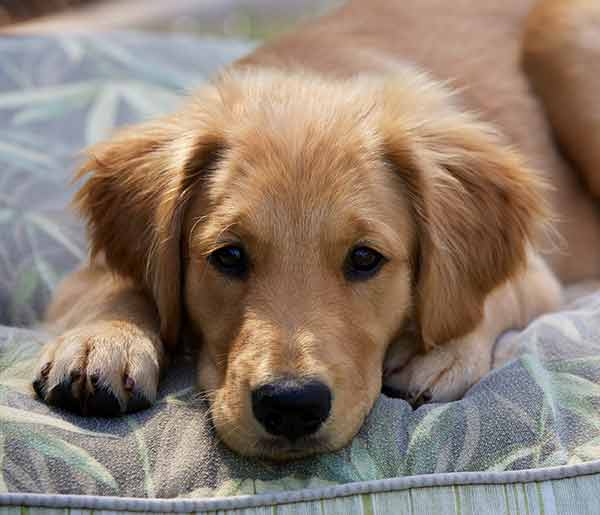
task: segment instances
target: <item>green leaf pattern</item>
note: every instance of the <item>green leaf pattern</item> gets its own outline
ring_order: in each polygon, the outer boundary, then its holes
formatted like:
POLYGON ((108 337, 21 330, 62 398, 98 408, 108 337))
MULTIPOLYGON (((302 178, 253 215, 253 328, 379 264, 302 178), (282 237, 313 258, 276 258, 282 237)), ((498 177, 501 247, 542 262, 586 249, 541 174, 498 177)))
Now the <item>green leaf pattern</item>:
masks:
POLYGON ((30 326, 38 321, 53 289, 66 272, 73 269, 86 255, 83 229, 68 207, 74 187, 70 182, 85 147, 110 135, 115 127, 134 122, 172 110, 180 102, 182 94, 206 80, 222 66, 246 52, 251 47, 246 43, 206 39, 201 41, 186 37, 160 37, 139 34, 119 33, 106 36, 41 38, 27 37, 0 38, 0 325, 30 326))

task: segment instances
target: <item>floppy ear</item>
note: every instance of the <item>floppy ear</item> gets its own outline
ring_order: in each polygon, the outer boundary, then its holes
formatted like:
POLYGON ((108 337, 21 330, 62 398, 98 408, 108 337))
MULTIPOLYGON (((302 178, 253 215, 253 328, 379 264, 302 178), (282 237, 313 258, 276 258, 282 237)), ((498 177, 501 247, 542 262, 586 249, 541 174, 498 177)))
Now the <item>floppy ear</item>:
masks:
POLYGON ((489 126, 476 120, 473 116, 453 110, 443 97, 444 90, 430 87, 418 104, 421 113, 413 118, 406 103, 388 98, 382 131, 387 157, 402 180, 413 207, 418 230, 417 273, 415 280, 416 319, 426 349, 469 333, 482 320, 485 298, 492 290, 513 276, 525 265, 528 246, 546 220, 546 208, 542 194, 545 184, 535 173, 525 167, 519 155, 506 146, 489 126), (396 109, 403 104, 406 111, 400 112, 396 109))
POLYGON ((78 178, 89 176, 87 181, 75 196, 75 203, 87 222, 92 256, 103 253, 109 268, 121 275, 132 279, 149 293, 155 301, 160 318, 162 339, 169 346, 176 345, 181 321, 181 302, 182 262, 181 233, 185 208, 194 184, 202 172, 214 159, 221 146, 221 135, 202 124, 197 127, 186 127, 181 118, 174 115, 127 128, 114 136, 110 141, 98 144, 89 150, 89 159, 79 171, 78 178))

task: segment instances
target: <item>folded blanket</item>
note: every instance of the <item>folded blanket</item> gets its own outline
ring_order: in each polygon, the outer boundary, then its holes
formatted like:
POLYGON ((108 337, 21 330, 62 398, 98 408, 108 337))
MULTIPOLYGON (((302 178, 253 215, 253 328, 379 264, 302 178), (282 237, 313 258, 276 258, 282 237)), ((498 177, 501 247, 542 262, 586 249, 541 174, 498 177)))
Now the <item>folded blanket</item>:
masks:
MULTIPOLYGON (((65 208, 73 187, 66 187, 80 148, 109 134, 111 127, 173 108, 181 92, 205 79, 209 73, 248 50, 248 44, 153 36, 114 34, 100 37, 0 39, 0 324, 0 428, 0 492, 26 492, 155 497, 189 497, 235 495, 449 471, 504 471, 585 462, 600 458, 600 294, 586 297, 562 312, 542 317, 509 339, 520 353, 474 386, 461 401, 423 406, 413 411, 406 402, 381 396, 357 437, 343 450, 282 465, 239 457, 219 443, 206 416, 206 407, 194 392, 193 356, 181 356, 163 382, 157 404, 144 412, 115 419, 84 418, 51 408, 35 399, 29 384, 35 355, 45 338, 42 332, 15 328, 36 323, 57 281, 86 255, 82 227, 65 208)), ((509 340, 503 340, 498 349, 500 354, 509 340)))

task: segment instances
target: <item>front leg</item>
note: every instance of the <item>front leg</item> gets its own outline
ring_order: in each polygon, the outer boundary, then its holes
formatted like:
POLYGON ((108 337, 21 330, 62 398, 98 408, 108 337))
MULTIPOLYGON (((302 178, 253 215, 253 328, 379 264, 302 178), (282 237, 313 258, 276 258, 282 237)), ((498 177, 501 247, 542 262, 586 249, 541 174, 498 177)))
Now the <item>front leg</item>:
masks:
POLYGON ((523 273, 490 293, 485 302, 483 319, 473 331, 464 336, 438 346, 426 353, 398 352, 388 352, 388 357, 384 369, 384 389, 395 392, 415 406, 429 401, 438 402, 457 400, 475 383, 491 370, 494 346, 498 337, 506 330, 524 327, 533 319, 541 314, 555 310, 560 306, 561 290, 559 283, 540 257, 532 254, 529 258, 527 268, 523 273))
POLYGON ((155 400, 160 372, 165 364, 165 354, 159 334, 158 314, 152 302, 143 292, 128 281, 117 278, 100 263, 85 268, 69 276, 60 288, 49 310, 47 329, 56 336, 42 351, 32 386, 38 396, 50 404, 81 414, 107 416, 136 411, 147 407, 155 400))

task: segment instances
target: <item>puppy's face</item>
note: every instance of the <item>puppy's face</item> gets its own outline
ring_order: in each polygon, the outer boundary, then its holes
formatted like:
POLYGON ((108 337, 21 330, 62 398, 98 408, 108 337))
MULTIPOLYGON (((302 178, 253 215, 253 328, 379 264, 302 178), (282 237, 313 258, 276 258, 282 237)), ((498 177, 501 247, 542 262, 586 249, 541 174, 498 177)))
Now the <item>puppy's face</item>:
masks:
POLYGON ((204 343, 198 375, 200 385, 212 395, 212 418, 219 434, 228 445, 243 453, 285 458, 341 446, 356 432, 380 391, 382 363, 387 344, 400 327, 410 306, 411 258, 414 245, 414 223, 397 179, 375 151, 378 142, 361 126, 365 122, 344 112, 327 123, 307 105, 272 106, 269 114, 252 113, 230 132, 229 143, 203 187, 203 192, 193 199, 187 216, 189 251, 185 276, 185 305, 196 334, 202 334, 204 343))
POLYGON ((188 321, 201 346, 198 380, 210 400, 213 423, 224 442, 240 453, 287 459, 343 446, 356 433, 380 391, 385 350, 410 317, 417 326, 424 345, 440 344, 470 331, 480 319, 484 296, 513 273, 524 259, 524 248, 541 207, 536 184, 514 155, 501 147, 487 128, 450 108, 446 92, 419 76, 408 75, 393 82, 352 81, 328 82, 308 76, 250 72, 225 78, 218 88, 209 88, 177 115, 128 131, 95 151, 95 158, 84 168, 95 172, 80 194, 80 204, 90 223, 93 251, 104 250, 110 267, 143 283, 156 300, 166 344, 175 343, 183 319, 188 321))

